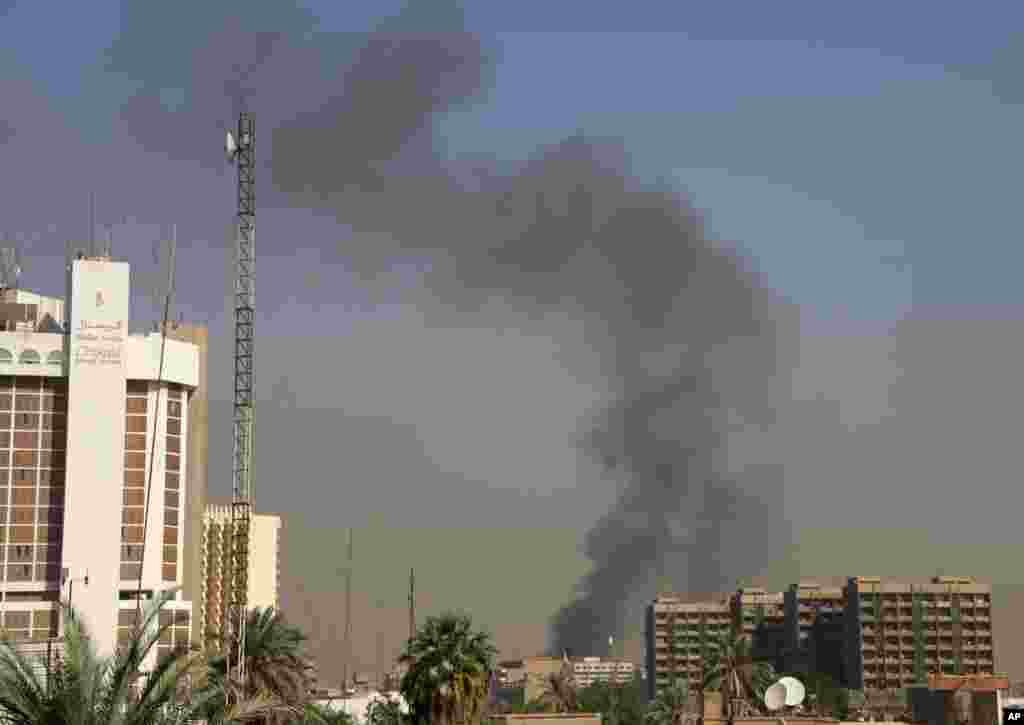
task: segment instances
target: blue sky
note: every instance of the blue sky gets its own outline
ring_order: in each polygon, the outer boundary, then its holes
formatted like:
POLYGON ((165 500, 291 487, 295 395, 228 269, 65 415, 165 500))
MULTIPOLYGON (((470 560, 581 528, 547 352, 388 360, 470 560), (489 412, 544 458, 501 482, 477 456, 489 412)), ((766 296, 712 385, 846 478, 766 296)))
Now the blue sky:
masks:
MULTIPOLYGON (((1021 96, 1011 76, 1022 11, 1015 3, 861 3, 845 6, 795 1, 769 6, 757 3, 640 3, 602 7, 580 2, 510 4, 480 0, 466 5, 467 26, 495 39, 500 58, 494 88, 478 103, 443 120, 439 128, 452 151, 486 150, 515 158, 578 128, 624 137, 642 174, 671 178, 686 186, 716 232, 754 254, 772 286, 804 306, 810 317, 885 320, 933 307, 1019 307, 1015 270, 1024 259, 1011 237, 1015 217, 1021 96)), ((0 24, 5 76, 31 82, 32 91, 88 146, 118 145, 111 119, 135 86, 130 78, 104 72, 104 51, 119 34, 119 4, 111 2, 42 4, 21 1, 0 24)), ((173 106, 189 47, 174 49, 180 29, 196 38, 198 18, 149 5, 154 15, 147 78, 165 79, 164 100, 173 106)), ((365 30, 381 20, 389 4, 307 3, 320 31, 365 30)), ((255 26, 274 29, 278 15, 259 6, 255 26)), ((45 229, 44 218, 25 218, 16 228, 45 229)))

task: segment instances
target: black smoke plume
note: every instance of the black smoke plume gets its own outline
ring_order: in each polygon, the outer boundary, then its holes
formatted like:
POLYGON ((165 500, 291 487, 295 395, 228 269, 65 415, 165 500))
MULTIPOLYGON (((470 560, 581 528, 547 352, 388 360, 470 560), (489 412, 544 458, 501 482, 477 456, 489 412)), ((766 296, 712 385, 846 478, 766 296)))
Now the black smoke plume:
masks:
MULTIPOLYGON (((465 28, 458 6, 431 2, 424 18, 409 8, 367 36, 319 34, 310 46, 280 41, 265 45, 213 42, 203 45, 223 55, 207 74, 196 68, 192 91, 199 97, 221 95, 226 81, 217 68, 253 68, 244 83, 265 135, 271 129, 270 168, 274 194, 293 207, 330 210, 354 232, 338 252, 368 271, 397 257, 430 259, 429 284, 445 315, 490 315, 495 297, 524 316, 557 308, 585 324, 588 357, 600 359, 598 374, 612 402, 581 425, 580 446, 622 484, 618 501, 587 535, 584 549, 594 565, 572 601, 553 617, 552 648, 580 654, 603 654, 609 636, 623 637, 629 604, 652 594, 657 576, 668 576, 677 589, 716 591, 756 572, 784 552, 792 531, 781 508, 782 479, 776 468, 743 466, 730 451, 730 439, 740 429, 771 423, 778 375, 786 366, 786 312, 736 254, 707 237, 701 220, 676 188, 640 182, 622 143, 579 134, 542 149, 519 163, 447 157, 435 124, 444 113, 482 99, 493 83, 497 53, 465 28)), ((152 96, 138 100, 138 132, 160 128, 152 96)), ((497 370, 495 385, 515 385, 516 370, 497 370)), ((167 121, 166 134, 147 135, 154 145, 175 137, 167 121)), ((210 128, 211 119, 191 119, 195 130, 210 128)), ((591 374, 578 360, 571 362, 580 377, 591 374)), ((181 154, 195 153, 191 140, 180 147, 181 154)), ((680 144, 696 142, 681 129, 680 144)))
MULTIPOLYGON (((476 37, 462 29, 442 34, 406 35, 383 32, 369 39, 347 72, 345 90, 326 108, 275 131, 274 183, 306 203, 326 203, 356 232, 355 241, 373 239, 376 253, 428 255, 433 261, 431 284, 439 299, 470 311, 495 294, 524 309, 555 306, 571 310, 587 323, 613 403, 592 422, 581 446, 625 483, 617 504, 586 536, 586 552, 595 566, 579 587, 578 597, 553 617, 552 648, 599 654, 610 636, 623 636, 628 602, 651 593, 655 574, 668 573, 676 586, 702 591, 718 590, 756 572, 782 552, 790 531, 781 508, 781 479, 776 469, 738 472, 729 457, 728 436, 738 425, 771 422, 774 379, 781 359, 778 304, 734 254, 707 238, 700 219, 674 189, 637 182, 621 145, 576 136, 542 150, 522 164, 506 165, 480 160, 444 162, 430 132, 436 114, 477 94, 487 74, 487 54, 476 37)), ((515 371, 495 371, 500 379, 515 371)))

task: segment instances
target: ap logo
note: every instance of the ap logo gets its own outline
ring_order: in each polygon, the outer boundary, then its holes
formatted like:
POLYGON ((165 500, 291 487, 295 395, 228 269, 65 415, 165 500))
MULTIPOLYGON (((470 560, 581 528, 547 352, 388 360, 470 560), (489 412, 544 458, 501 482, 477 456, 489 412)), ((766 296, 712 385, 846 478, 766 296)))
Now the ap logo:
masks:
POLYGON ((1015 708, 1004 709, 1004 716, 1003 721, 1004 725, 1012 723, 1015 725, 1024 725, 1024 710, 1015 708))

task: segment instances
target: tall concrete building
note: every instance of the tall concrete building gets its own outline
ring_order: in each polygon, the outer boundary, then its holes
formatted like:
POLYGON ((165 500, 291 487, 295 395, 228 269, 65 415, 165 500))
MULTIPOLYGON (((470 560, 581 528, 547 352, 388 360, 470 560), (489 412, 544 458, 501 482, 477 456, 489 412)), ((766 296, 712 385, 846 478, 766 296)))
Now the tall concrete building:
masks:
MULTIPOLYGON (((212 504, 207 506, 203 519, 202 554, 202 603, 199 615, 202 629, 208 638, 218 638, 224 635, 225 617, 231 597, 230 567, 231 563, 231 505, 212 504)), ((279 609, 280 551, 281 518, 277 515, 256 514, 251 517, 249 549, 248 594, 247 602, 250 609, 257 607, 279 609)))
MULTIPOLYGON (((169 339, 161 356, 162 335, 129 336, 130 266, 103 258, 80 258, 69 264, 67 301, 5 290, 0 317, 0 408, 0 535, 3 539, 0 584, 3 625, 16 639, 45 639, 58 634, 58 599, 68 600, 80 613, 100 654, 112 653, 119 638, 127 636, 134 621, 137 588, 147 597, 160 590, 181 587, 185 568, 182 535, 188 491, 189 407, 198 384, 198 355, 195 345, 169 339)), ((173 626, 158 652, 189 640, 192 602, 179 591, 164 614, 173 626)))
MULTIPOLYGON (((198 384, 190 396, 186 424, 189 431, 186 459, 188 463, 187 476, 188 481, 183 536, 183 598, 189 601, 201 603, 203 587, 202 545, 203 519, 206 506, 208 478, 209 416, 209 333, 206 325, 172 323, 167 326, 166 334, 169 338, 193 345, 198 356, 198 384)), ((204 639, 200 617, 192 617, 192 642, 203 643, 204 639)))
POLYGON ((685 602, 679 596, 658 596, 647 608, 645 630, 646 671, 650 676, 646 679, 648 697, 653 698, 659 690, 663 689, 678 679, 685 678, 692 690, 697 690, 702 678, 702 665, 709 643, 716 641, 734 627, 735 619, 729 598, 702 602, 685 602))
POLYGON ((827 646, 827 642, 835 642, 837 629, 841 637, 844 626, 842 620, 846 605, 845 589, 841 586, 833 586, 806 580, 791 585, 784 595, 785 624, 784 651, 784 670, 791 672, 820 672, 830 674, 838 683, 843 678, 839 656, 833 656, 836 648, 827 646))
POLYGON ((845 663, 849 687, 856 689, 891 690, 913 684, 916 678, 915 655, 923 654, 923 664, 928 673, 967 674, 995 674, 992 631, 991 588, 968 577, 937 577, 927 580, 886 580, 876 577, 851 577, 846 585, 845 635, 845 663))

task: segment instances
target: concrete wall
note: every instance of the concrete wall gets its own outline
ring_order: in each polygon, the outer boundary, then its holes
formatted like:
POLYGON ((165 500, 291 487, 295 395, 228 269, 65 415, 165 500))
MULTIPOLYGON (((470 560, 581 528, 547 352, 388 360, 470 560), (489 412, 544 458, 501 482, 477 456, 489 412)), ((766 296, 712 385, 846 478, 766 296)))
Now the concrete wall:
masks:
POLYGON ((496 715, 494 719, 507 725, 541 725, 545 723, 554 723, 558 725, 601 725, 601 715, 597 713, 580 713, 558 714, 541 713, 537 714, 512 714, 496 715))
MULTIPOLYGON (((206 325, 181 324, 168 326, 166 332, 168 339, 193 344, 197 360, 197 384, 188 401, 187 428, 188 432, 186 490, 183 542, 183 598, 194 603, 194 613, 199 611, 203 588, 202 553, 202 522, 206 505, 208 481, 209 427, 209 391, 208 370, 209 333, 206 325)), ((192 642, 202 644, 205 640, 201 617, 195 616, 191 620, 192 642)))
POLYGON ((127 373, 126 345, 129 311, 129 265, 121 263, 78 260, 73 263, 69 385, 67 425, 67 474, 62 559, 72 578, 89 578, 74 588, 73 606, 80 611, 101 656, 113 653, 116 640, 120 552, 126 379, 127 373))

